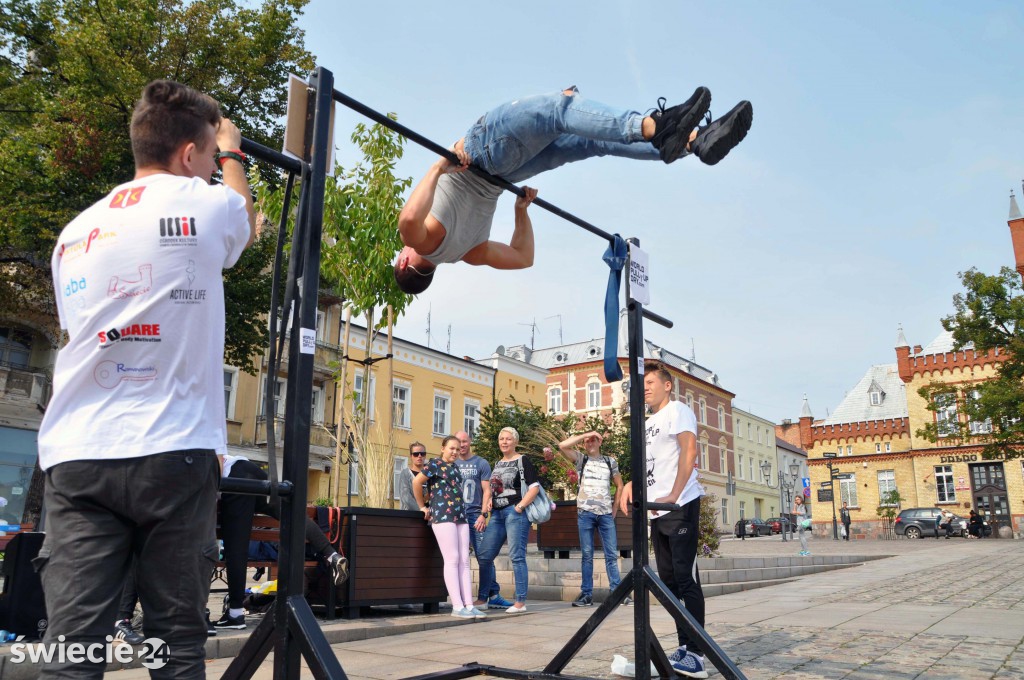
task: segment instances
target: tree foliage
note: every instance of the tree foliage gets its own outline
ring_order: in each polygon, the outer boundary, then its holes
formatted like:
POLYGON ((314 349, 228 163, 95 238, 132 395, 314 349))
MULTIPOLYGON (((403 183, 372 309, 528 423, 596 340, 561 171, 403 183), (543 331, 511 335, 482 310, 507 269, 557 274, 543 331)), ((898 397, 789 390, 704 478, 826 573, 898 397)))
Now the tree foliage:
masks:
POLYGON ((701 496, 700 507, 699 534, 699 547, 698 557, 711 558, 720 556, 720 536, 718 530, 718 497, 712 493, 701 496))
POLYGON ((953 443, 983 443, 983 458, 1002 456, 1007 460, 1024 456, 1024 298, 1020 274, 1008 267, 1003 267, 997 275, 986 275, 974 269, 959 274, 965 291, 955 295, 953 301, 955 313, 942 319, 942 326, 953 334, 955 350, 992 351, 1004 356, 995 378, 959 388, 948 383, 934 382, 919 389, 918 393, 928 401, 928 408, 933 411, 955 407, 957 417, 926 425, 916 433, 934 442, 940 439, 953 443))
MULTIPOLYGON (((308 0, 265 0, 260 4, 221 0, 0 0, 0 189, 7 206, 0 214, 0 262, 9 265, 0 272, 0 315, 14 315, 29 307, 37 309, 51 298, 49 259, 58 234, 66 223, 116 185, 133 177, 134 167, 128 134, 131 111, 145 83, 161 77, 176 80, 213 96, 246 137, 273 147, 281 134, 286 102, 285 84, 288 72, 306 73, 314 62, 295 23, 308 0)), ((266 249, 259 247, 227 282, 228 318, 256 319, 265 308, 262 298, 249 293, 263 284, 266 249)), ((261 349, 266 334, 243 322, 230 328, 226 339, 230 359, 239 366, 248 366, 249 358, 261 349)))

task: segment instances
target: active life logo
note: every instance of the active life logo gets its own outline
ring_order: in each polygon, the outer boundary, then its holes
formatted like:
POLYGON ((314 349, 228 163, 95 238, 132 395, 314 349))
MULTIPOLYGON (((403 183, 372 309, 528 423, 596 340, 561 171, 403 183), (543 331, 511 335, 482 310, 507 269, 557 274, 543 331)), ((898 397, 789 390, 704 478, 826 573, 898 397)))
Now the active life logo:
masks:
POLYGON ((206 301, 207 291, 204 289, 193 288, 192 285, 196 277, 195 275, 196 269, 195 261, 190 259, 185 270, 186 278, 188 282, 188 288, 176 288, 172 289, 169 295, 169 300, 175 304, 199 304, 206 301))
POLYGON ((125 363, 110 361, 101 361, 94 370, 94 379, 99 386, 111 390, 123 382, 147 382, 156 380, 158 371, 154 366, 131 366, 125 363))
POLYGON ((118 209, 129 208, 139 203, 146 186, 141 187, 132 187, 121 190, 115 193, 109 205, 109 208, 118 209))
POLYGON ((116 662, 120 664, 129 664, 139 658, 145 668, 152 670, 163 668, 170 660, 170 650, 166 642, 158 638, 149 638, 136 648, 127 644, 111 644, 114 640, 113 636, 107 634, 105 641, 87 644, 77 642, 67 643, 65 636, 59 635, 56 643, 24 643, 24 636, 19 636, 11 645, 8 663, 18 664, 27 663, 33 664, 66 663, 79 664, 90 663, 95 664, 116 662))
POLYGON ((162 217, 159 221, 159 243, 161 247, 198 246, 198 237, 195 218, 186 216, 175 216, 173 217, 162 217))

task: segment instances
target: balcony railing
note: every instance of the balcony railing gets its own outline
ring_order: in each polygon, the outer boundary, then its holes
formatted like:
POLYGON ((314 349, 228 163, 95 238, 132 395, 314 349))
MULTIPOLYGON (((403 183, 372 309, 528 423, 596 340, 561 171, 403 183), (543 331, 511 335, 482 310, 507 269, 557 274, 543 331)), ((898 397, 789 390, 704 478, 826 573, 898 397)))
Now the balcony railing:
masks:
POLYGON ((52 393, 52 380, 48 372, 39 368, 13 366, 8 364, 0 363, 0 400, 37 407, 42 410, 47 406, 52 393))
MULTIPOLYGON (((335 449, 335 441, 331 433, 336 427, 329 423, 313 423, 310 433, 310 445, 330 449, 335 449)), ((258 416, 257 421, 256 446, 264 446, 267 442, 267 423, 264 416, 258 416)), ((280 417, 274 417, 273 422, 276 443, 280 446, 283 442, 284 432, 284 419, 280 417)))

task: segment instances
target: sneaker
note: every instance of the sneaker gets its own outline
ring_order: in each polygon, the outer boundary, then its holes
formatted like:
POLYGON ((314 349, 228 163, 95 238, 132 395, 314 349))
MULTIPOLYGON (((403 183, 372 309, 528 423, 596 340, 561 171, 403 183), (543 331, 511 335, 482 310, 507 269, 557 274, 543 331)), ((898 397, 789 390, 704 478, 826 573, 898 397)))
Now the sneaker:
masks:
POLYGON ((246 628, 245 614, 234 617, 231 616, 229 612, 225 612, 219 620, 213 623, 213 627, 216 629, 236 629, 241 630, 246 628))
POLYGON ((689 652, 684 647, 680 647, 668 657, 673 670, 679 675, 692 678, 708 678, 703 659, 689 652))
POLYGON ((716 164, 720 161, 738 144, 744 139, 752 124, 752 104, 744 99, 723 117, 713 120, 709 120, 707 125, 699 128, 697 136, 691 146, 691 151, 704 163, 710 165, 716 164))
POLYGON ((571 606, 576 607, 589 607, 593 605, 592 596, 581 593, 573 602, 572 600, 571 606))
POLYGON ((476 618, 472 611, 472 609, 468 607, 458 609, 454 609, 450 615, 451 617, 465 619, 472 619, 476 618))
POLYGON ((621 606, 626 606, 626 607, 634 605, 633 604, 633 599, 629 596, 628 596, 622 601, 621 606))
POLYGON ((710 91, 705 87, 698 87, 687 101, 667 109, 664 106, 666 98, 658 98, 658 109, 650 115, 655 123, 655 132, 650 141, 659 152, 660 158, 666 163, 671 163, 684 155, 690 134, 707 111, 711 100, 710 91))
POLYGON ((495 594, 488 602, 486 606, 490 609, 506 609, 514 604, 514 603, 503 598, 499 594, 495 594))
POLYGON ((506 609, 506 613, 516 614, 526 612, 527 608, 524 603, 521 607, 517 607, 513 605, 506 609))
POLYGON ((487 618, 487 614, 482 611, 475 606, 466 607, 472 612, 474 617, 478 619, 482 619, 487 618))
POLYGON ((144 636, 133 629, 130 620, 126 619, 117 622, 115 626, 115 632, 114 639, 120 641, 124 642, 130 645, 141 645, 145 640, 144 636))
POLYGON ((348 568, 347 559, 336 553, 331 557, 329 562, 332 576, 335 585, 338 589, 348 580, 348 568))

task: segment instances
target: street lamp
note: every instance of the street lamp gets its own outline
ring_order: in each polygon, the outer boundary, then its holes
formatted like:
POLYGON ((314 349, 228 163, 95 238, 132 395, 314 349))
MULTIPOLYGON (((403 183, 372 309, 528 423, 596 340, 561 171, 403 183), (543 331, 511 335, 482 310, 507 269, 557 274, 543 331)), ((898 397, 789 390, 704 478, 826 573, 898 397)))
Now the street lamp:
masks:
POLYGON ((772 489, 778 488, 780 495, 780 504, 781 508, 780 517, 784 520, 782 526, 782 535, 783 541, 787 541, 786 528, 789 524, 790 538, 794 535, 792 524, 788 519, 785 511, 789 506, 790 492, 794 491, 796 481, 799 476, 800 468, 796 463, 790 465, 789 480, 781 469, 777 472, 778 480, 774 487, 771 483, 771 476, 772 464, 765 459, 760 466, 767 486, 772 489))

